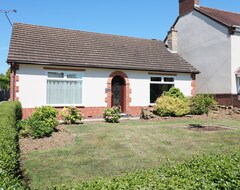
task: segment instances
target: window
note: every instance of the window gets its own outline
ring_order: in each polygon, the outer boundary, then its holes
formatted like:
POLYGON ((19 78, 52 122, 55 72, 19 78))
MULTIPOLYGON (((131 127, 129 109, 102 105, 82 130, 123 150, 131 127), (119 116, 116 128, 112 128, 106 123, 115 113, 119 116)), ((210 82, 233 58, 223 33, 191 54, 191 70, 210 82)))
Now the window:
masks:
POLYGON ((174 86, 174 77, 150 77, 150 103, 154 103, 158 97, 160 97, 163 93, 163 92, 167 91, 172 87, 174 86))
POLYGON ((82 80, 83 74, 79 72, 72 72, 68 71, 70 72, 48 72, 47 77, 47 104, 56 105, 81 105, 82 103, 82 80))

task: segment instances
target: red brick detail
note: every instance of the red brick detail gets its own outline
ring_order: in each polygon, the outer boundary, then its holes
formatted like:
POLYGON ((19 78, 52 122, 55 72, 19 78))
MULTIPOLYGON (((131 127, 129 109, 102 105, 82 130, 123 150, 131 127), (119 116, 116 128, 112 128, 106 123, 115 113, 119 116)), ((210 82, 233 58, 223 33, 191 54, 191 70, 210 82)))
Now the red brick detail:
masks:
POLYGON ((11 101, 18 100, 20 99, 16 96, 17 91, 18 92, 19 92, 19 88, 16 83, 17 82, 19 81, 19 77, 20 76, 16 75, 16 70, 19 70, 19 65, 16 65, 15 63, 15 66, 12 62, 10 69, 11 69, 10 76, 10 99, 11 101))
POLYGON ((196 74, 191 74, 192 81, 191 86, 192 86, 191 95, 194 96, 196 95, 196 74))
MULTIPOLYGON (((77 108, 81 111, 81 113, 86 119, 89 118, 103 118, 103 116, 104 110, 108 107, 79 107, 81 108, 77 108)), ((132 106, 128 108, 129 112, 129 113, 131 116, 140 117, 141 111, 142 106, 132 106)), ((35 108, 23 108, 23 119, 26 119, 32 115, 32 114, 35 110, 35 108)), ((63 107, 57 107, 58 113, 59 111, 58 119, 61 119, 60 112, 62 111, 63 107)))
POLYGON ((190 12, 194 9, 194 5, 199 5, 199 0, 179 0, 179 15, 181 16, 190 12))
POLYGON ((240 95, 228 94, 218 94, 214 95, 214 96, 217 102, 221 105, 232 106, 240 108, 240 95))
POLYGON ((19 76, 17 74, 15 77, 15 81, 18 82, 19 82, 19 76))
MULTIPOLYGON (((15 92, 19 92, 19 86, 15 86, 15 92)), ((16 99, 16 96, 15 97, 16 99)))
POLYGON ((122 77, 125 81, 124 95, 123 99, 124 103, 124 110, 121 111, 125 112, 123 113, 130 114, 130 112, 129 105, 131 101, 131 97, 130 96, 131 92, 129 80, 127 75, 124 73, 120 71, 115 71, 108 77, 106 93, 107 97, 106 95, 105 102, 107 103, 107 107, 111 107, 112 105, 112 81, 113 77, 118 76, 122 77))
POLYGON ((23 107, 22 112, 23 117, 21 118, 26 119, 32 115, 32 114, 35 110, 35 108, 24 108, 23 107))

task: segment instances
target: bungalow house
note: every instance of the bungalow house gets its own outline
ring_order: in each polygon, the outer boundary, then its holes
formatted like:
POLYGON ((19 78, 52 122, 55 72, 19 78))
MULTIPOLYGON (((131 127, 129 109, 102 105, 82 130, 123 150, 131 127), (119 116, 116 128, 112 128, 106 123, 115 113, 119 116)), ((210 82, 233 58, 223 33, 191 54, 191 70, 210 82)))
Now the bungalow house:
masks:
POLYGON ((240 107, 240 96, 239 98, 240 89, 240 14, 206 7, 200 5, 198 0, 179 0, 179 14, 168 35, 165 42, 171 50, 172 52, 176 52, 200 71, 201 75, 197 75, 197 85, 196 89, 197 93, 210 94, 214 94, 217 100, 222 104, 240 107))
POLYGON ((134 116, 139 116, 141 107, 147 107, 153 104, 158 97, 165 91, 174 86, 180 89, 187 96, 195 95, 195 75, 199 73, 196 69, 177 54, 172 53, 167 49, 162 41, 95 33, 33 25, 18 23, 14 23, 8 58, 7 62, 11 65, 11 100, 17 100, 21 101, 23 108, 23 114, 24 118, 28 117, 34 110, 36 106, 51 105, 61 110, 64 106, 73 105, 78 107, 85 117, 101 117, 105 108, 116 105, 121 107, 123 113, 134 116))

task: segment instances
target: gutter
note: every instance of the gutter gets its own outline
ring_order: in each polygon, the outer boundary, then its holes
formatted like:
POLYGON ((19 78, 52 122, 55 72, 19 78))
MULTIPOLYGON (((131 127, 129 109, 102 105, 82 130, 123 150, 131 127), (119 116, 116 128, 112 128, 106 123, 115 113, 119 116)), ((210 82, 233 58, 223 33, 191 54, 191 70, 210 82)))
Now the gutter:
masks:
POLYGON ((240 26, 236 25, 231 26, 235 29, 232 31, 236 32, 240 32, 240 26))

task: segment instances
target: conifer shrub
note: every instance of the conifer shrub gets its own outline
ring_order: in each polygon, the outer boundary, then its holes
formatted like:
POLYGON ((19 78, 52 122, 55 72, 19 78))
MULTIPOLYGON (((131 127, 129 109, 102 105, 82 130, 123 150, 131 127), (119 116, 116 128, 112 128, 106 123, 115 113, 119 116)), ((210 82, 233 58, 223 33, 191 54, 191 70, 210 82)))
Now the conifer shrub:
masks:
POLYGON ((175 97, 163 95, 157 99, 154 106, 154 113, 162 117, 169 116, 178 117, 183 116, 189 113, 190 111, 189 103, 187 99, 183 99, 176 97, 175 97))

